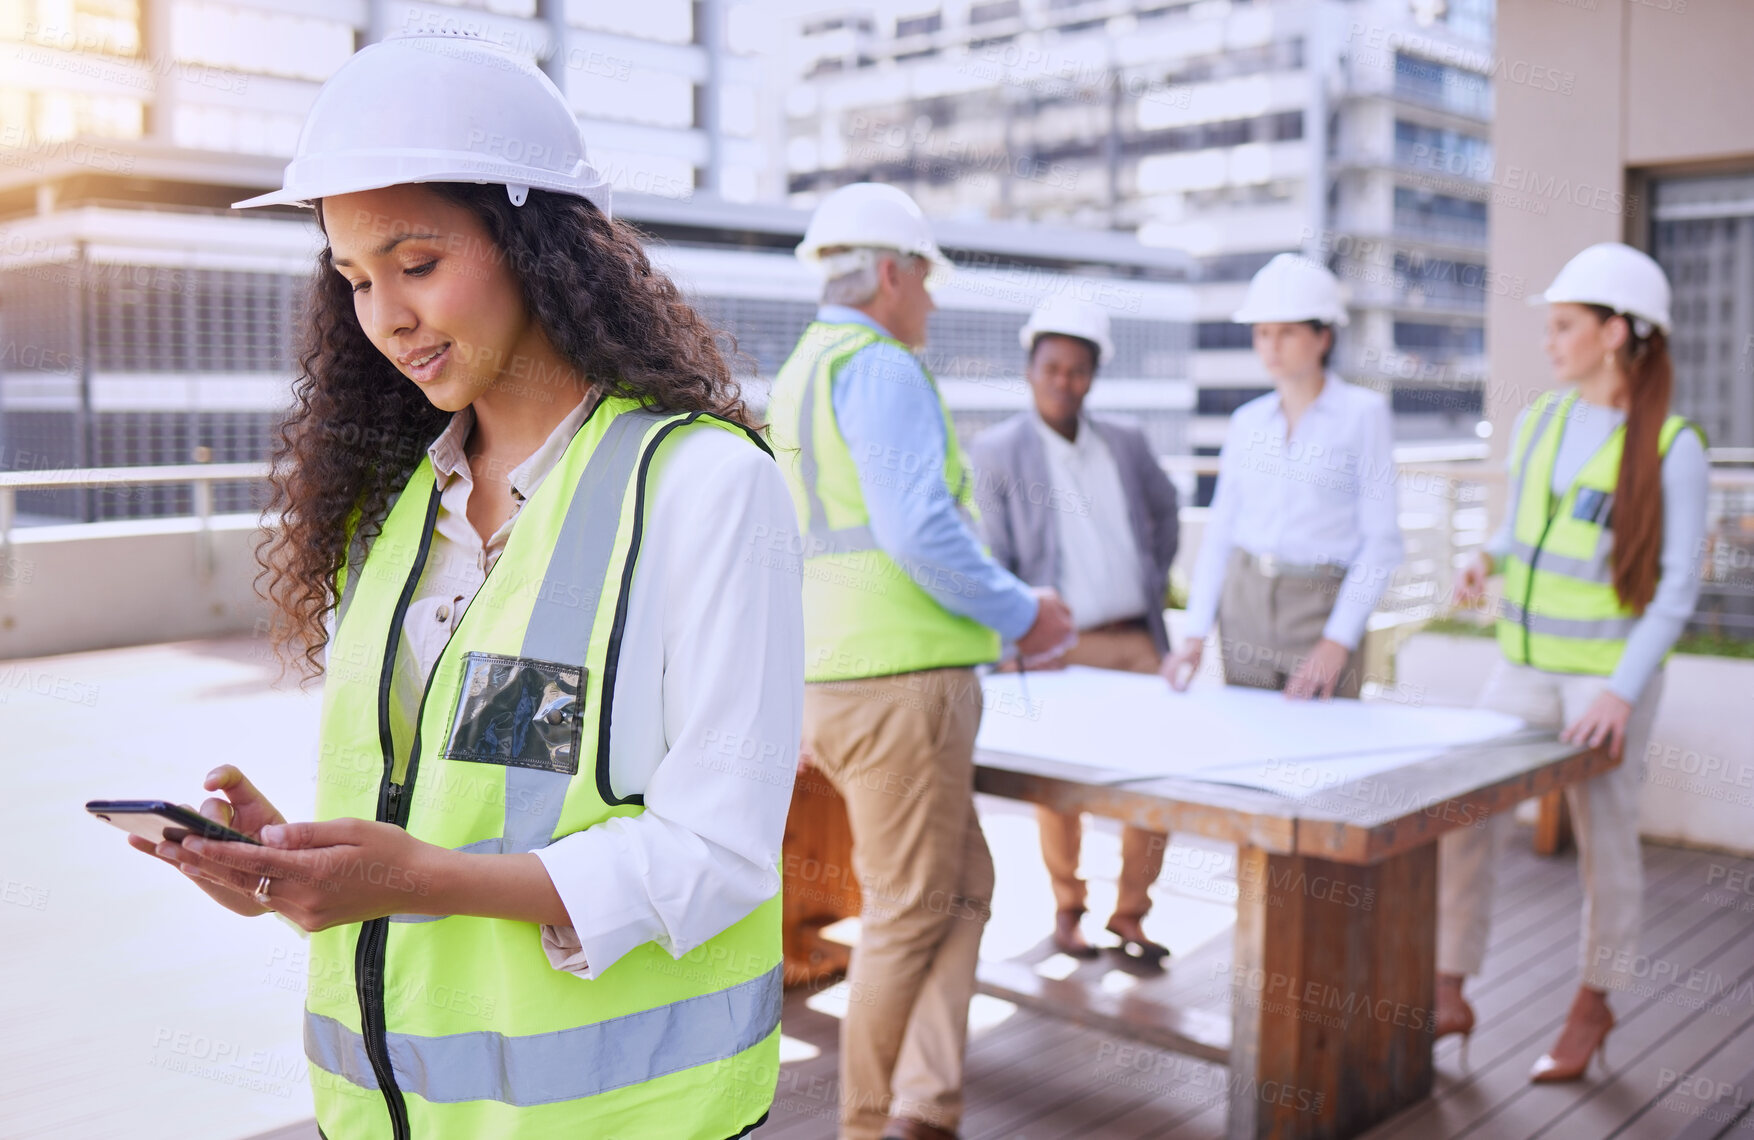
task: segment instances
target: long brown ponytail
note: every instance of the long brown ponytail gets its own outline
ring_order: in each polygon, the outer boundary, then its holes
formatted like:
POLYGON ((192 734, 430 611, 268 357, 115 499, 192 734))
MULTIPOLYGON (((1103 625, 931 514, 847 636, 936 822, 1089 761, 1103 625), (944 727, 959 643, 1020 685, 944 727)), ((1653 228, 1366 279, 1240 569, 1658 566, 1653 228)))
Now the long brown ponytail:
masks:
MULTIPOLYGON (((1627 381, 1627 413, 1624 443, 1614 496, 1613 519, 1613 585, 1621 604, 1640 616, 1654 595, 1661 571, 1660 562, 1663 528, 1659 437, 1668 414, 1673 384, 1673 367, 1664 332, 1654 326, 1646 337, 1637 337, 1633 317, 1621 316, 1628 324, 1629 339, 1616 355, 1616 364, 1627 381)), ((1604 321, 1618 315, 1603 305, 1586 305, 1604 321)))

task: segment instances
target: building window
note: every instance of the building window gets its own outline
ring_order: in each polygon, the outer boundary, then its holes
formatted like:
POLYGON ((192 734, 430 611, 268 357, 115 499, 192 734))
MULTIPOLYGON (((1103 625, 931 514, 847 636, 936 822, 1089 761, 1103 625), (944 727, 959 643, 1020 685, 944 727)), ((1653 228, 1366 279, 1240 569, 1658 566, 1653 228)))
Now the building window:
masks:
POLYGON ((869 17, 840 14, 808 22, 803 25, 802 34, 808 36, 823 34, 846 29, 865 34, 870 34, 875 30, 869 17))
POLYGON ((1461 416, 1476 420, 1484 417, 1484 391, 1481 385, 1448 386, 1394 385, 1391 390, 1391 408, 1394 414, 1413 414, 1461 416))
POLYGON ((1476 117, 1488 117, 1491 112, 1491 97, 1490 84, 1485 76, 1403 53, 1398 51, 1395 58, 1395 91, 1398 96, 1428 105, 1476 117))
POLYGON ((902 38, 938 33, 942 28, 943 22, 942 10, 933 13, 898 18, 896 22, 896 38, 902 38))
POLYGON ((1217 387, 1199 389, 1196 395, 1195 414, 1202 416, 1229 416, 1244 404, 1273 391, 1271 387, 1217 387))
POLYGON ((1484 329, 1476 325, 1451 325, 1421 322, 1395 321, 1393 327, 1394 345, 1399 349, 1422 355, 1472 356, 1484 353, 1484 329))
POLYGON ((1301 140, 1304 136, 1304 112, 1300 110, 1293 110, 1266 116, 1261 121, 1265 128, 1264 141, 1279 142, 1301 140))
POLYGON ((1673 289, 1671 351, 1674 361, 1674 409, 1702 424, 1713 447, 1754 447, 1754 385, 1748 381, 1754 370, 1754 217, 1749 216, 1745 203, 1754 198, 1754 173, 1657 180, 1653 183, 1651 253, 1668 275, 1673 289))
POLYGON ((1460 198, 1415 188, 1397 186, 1394 192, 1394 212, 1393 223, 1396 231, 1410 236, 1472 245, 1484 243, 1487 231, 1487 207, 1484 201, 1460 198))
POLYGON ((991 2, 972 5, 969 11, 969 24, 979 24, 1020 17, 1021 9, 1019 0, 995 0, 991 2))
POLYGON ((1484 139, 1470 134, 1413 123, 1397 119, 1395 123, 1395 158, 1397 163, 1423 170, 1430 170, 1465 178, 1484 179, 1491 177, 1493 163, 1491 145, 1484 139))
POLYGON ((1231 321, 1201 321, 1196 326, 1196 348, 1200 350, 1252 350, 1252 326, 1231 321))
POLYGON ((1417 304, 1441 304, 1466 308, 1484 308, 1488 271, 1484 265, 1439 258, 1431 258, 1415 253, 1400 252, 1395 255, 1394 266, 1399 299, 1417 304))

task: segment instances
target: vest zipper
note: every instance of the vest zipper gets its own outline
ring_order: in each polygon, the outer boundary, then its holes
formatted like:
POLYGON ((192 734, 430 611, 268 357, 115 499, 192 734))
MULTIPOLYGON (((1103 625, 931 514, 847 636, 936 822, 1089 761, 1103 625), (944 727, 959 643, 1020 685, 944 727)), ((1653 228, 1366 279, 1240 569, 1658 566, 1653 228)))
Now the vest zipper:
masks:
POLYGON ((1523 651, 1523 664, 1532 666, 1532 654, 1529 606, 1531 602, 1534 589, 1537 564, 1553 521, 1550 516, 1531 552, 1528 564, 1528 579, 1522 603, 1520 624, 1522 629, 1523 651))
MULTIPOLYGON (((411 1140, 404 1098, 395 1083, 388 1052, 384 986, 388 918, 378 918, 364 924, 356 956, 356 976, 367 1054, 385 1097, 393 1127, 393 1140, 411 1140)), ((385 767, 376 819, 405 829, 412 806, 412 788, 417 775, 424 711, 437 671, 436 663, 426 679, 417 708, 407 767, 399 784, 394 779, 394 750, 387 743, 384 750, 385 767)), ((387 714, 389 684, 406 610, 430 552, 440 494, 435 487, 427 515, 423 538, 393 618, 380 685, 381 740, 388 741, 387 714)), ((504 555, 485 571, 482 583, 460 613, 440 653, 440 659, 460 629, 469 607, 480 596, 504 555)))
MULTIPOLYGON (((355 966, 356 992, 361 1014, 362 1038, 370 1064, 386 1102, 394 1140, 412 1140, 404 1097, 395 1081, 388 1051, 383 979, 389 921, 386 916, 364 922, 356 946, 355 966)), ((394 783, 395 750, 388 712, 397 650, 406 613, 430 552, 440 495, 436 482, 429 497, 420 544, 392 615, 386 648, 380 671, 378 699, 378 721, 383 770, 375 816, 378 822, 397 822, 404 815, 400 786, 394 783)))

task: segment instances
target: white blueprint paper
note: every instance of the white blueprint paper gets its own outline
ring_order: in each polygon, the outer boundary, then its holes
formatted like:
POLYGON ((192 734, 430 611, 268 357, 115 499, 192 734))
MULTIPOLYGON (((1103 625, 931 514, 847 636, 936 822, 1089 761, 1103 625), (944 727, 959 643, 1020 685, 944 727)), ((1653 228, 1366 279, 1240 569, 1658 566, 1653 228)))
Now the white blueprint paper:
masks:
POLYGON ((1478 709, 1410 706, 1386 701, 1290 701, 1277 692, 1219 685, 1198 686, 1176 694, 1160 676, 1072 667, 1049 672, 989 675, 983 683, 986 706, 976 747, 1126 773, 1110 781, 1178 775, 1256 787, 1295 796, 1310 795, 1339 783, 1422 760, 1452 748, 1517 733, 1524 725, 1518 718, 1478 709))

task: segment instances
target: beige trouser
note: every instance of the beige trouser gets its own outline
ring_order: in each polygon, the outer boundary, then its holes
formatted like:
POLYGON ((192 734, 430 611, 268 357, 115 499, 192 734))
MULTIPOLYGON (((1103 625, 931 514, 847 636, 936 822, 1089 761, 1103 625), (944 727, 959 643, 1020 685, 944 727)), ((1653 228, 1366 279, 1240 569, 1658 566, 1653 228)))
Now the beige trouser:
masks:
MULTIPOLYGON (((1226 684, 1282 690, 1300 663, 1322 638, 1324 627, 1338 597, 1343 581, 1343 568, 1334 574, 1269 576, 1261 571, 1246 551, 1233 550, 1224 581, 1219 613, 1220 646, 1224 677, 1226 684)), ((1362 657, 1356 648, 1349 657, 1334 696, 1357 698, 1362 685, 1362 657)))
MULTIPOLYGON (((1580 962, 1583 985, 1602 990, 1620 989, 1630 984, 1641 921, 1642 867, 1638 828, 1638 803, 1645 751, 1665 678, 1660 669, 1646 686, 1629 717, 1621 765, 1608 772, 1565 789, 1577 840, 1584 893, 1580 962)), ((1437 969, 1444 974, 1471 975, 1480 972, 1488 937, 1496 861, 1507 833, 1508 812, 1485 819, 1483 826, 1451 831, 1440 838, 1438 942, 1437 969)), ((1533 727, 1558 731, 1576 721, 1606 688, 1608 677, 1551 673, 1501 660, 1494 668, 1477 703, 1481 707, 1521 717, 1533 727)))
POLYGON ((853 841, 853 859, 863 895, 860 939, 849 968, 850 1000, 841 1033, 842 1140, 878 1140, 891 1113, 954 1131, 960 1121, 968 1008, 974 989, 981 933, 990 914, 994 868, 973 802, 973 748, 982 708, 980 685, 971 669, 941 669, 889 677, 806 685, 803 734, 805 751, 846 800, 853 841))
MULTIPOLYGON (((1083 911, 1086 899, 1086 884, 1077 876, 1082 830, 1080 814, 1037 807, 1043 858, 1051 879, 1057 909, 1083 911)), ((1151 907, 1149 888, 1160 873, 1168 836, 1130 825, 1123 828, 1121 865, 1115 916, 1143 917, 1151 907)), ((1064 656, 1065 664, 1155 674, 1161 662, 1154 643, 1145 630, 1091 630, 1080 633, 1077 643, 1064 656)))

